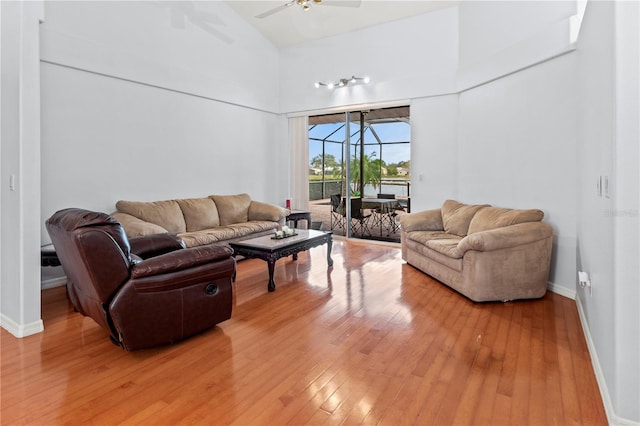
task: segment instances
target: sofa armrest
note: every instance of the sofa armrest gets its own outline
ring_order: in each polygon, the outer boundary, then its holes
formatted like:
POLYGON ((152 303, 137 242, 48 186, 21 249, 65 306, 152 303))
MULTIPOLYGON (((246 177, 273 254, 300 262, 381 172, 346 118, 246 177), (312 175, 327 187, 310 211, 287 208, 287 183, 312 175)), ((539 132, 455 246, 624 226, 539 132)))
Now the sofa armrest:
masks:
POLYGON ((119 212, 115 212, 110 215, 119 222, 123 227, 128 238, 136 237, 155 234, 168 233, 167 229, 155 224, 148 222, 126 213, 119 212))
POLYGON ((513 247, 530 243, 548 238, 554 233, 551 226, 543 222, 528 222, 474 233, 463 238, 458 244, 458 249, 460 253, 464 253, 469 250, 489 251, 513 247))
POLYGON ((232 249, 226 246, 208 245, 206 246, 194 247, 175 251, 158 256, 149 259, 133 265, 132 270, 132 278, 138 278, 166 273, 174 272, 229 258, 233 253, 232 249))
POLYGON ((130 251, 141 258, 146 259, 157 256, 177 250, 183 249, 186 247, 181 238, 174 234, 154 234, 139 237, 129 238, 130 247, 131 247, 130 251))
POLYGON ((443 231, 444 229, 441 212, 441 209, 433 209, 402 215, 400 218, 401 229, 406 232, 417 231, 443 231))
POLYGON ((279 206, 267 203, 252 200, 249 206, 248 215, 248 220, 263 220, 283 223, 287 215, 287 210, 279 206))

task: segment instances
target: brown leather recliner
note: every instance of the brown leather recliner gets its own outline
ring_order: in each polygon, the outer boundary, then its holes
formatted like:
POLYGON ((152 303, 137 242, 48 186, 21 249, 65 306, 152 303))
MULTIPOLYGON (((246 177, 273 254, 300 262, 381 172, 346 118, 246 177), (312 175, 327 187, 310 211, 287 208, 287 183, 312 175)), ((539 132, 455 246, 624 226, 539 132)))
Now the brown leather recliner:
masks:
POLYGON ((76 310, 93 319, 110 333, 112 341, 128 350, 135 350, 174 342, 204 330, 231 317, 232 306, 232 278, 235 273, 235 261, 230 248, 211 245, 185 249, 180 239, 167 234, 136 238, 129 241, 120 223, 107 214, 79 209, 66 209, 57 212, 46 221, 46 226, 67 278, 68 294, 76 310))

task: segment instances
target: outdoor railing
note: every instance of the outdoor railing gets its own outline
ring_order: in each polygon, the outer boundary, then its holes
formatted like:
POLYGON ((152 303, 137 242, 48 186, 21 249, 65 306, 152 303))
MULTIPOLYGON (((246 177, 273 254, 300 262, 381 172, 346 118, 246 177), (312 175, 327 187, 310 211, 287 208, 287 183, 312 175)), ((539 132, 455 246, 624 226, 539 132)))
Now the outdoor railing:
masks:
MULTIPOLYGON (((374 187, 373 185, 367 184, 364 191, 365 196, 376 196, 378 193, 393 194, 398 198, 408 198, 410 195, 410 180, 403 178, 388 178, 381 181, 380 185, 374 187)), ((309 200, 311 201, 329 198, 333 194, 343 194, 344 182, 342 179, 326 180, 309 181, 309 200)))

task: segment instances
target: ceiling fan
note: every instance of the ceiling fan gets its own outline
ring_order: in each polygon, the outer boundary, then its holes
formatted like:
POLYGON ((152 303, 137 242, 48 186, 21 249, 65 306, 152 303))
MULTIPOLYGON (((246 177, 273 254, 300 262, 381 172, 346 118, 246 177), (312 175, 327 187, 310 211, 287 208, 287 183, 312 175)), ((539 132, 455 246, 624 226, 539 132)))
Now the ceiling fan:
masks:
POLYGON ((310 10, 313 5, 342 6, 340 7, 360 7, 361 0, 291 0, 283 4, 260 14, 255 16, 255 18, 262 19, 295 5, 299 5, 304 11, 310 10))

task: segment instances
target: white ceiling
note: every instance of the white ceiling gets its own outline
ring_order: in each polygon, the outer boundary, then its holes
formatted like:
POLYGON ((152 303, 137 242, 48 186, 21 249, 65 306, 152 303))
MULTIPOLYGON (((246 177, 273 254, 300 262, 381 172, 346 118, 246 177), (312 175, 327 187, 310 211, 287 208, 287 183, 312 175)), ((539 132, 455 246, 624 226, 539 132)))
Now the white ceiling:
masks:
POLYGON ((382 23, 430 12, 442 8, 456 6, 460 0, 446 0, 438 1, 416 0, 407 1, 393 0, 361 0, 358 7, 348 6, 358 2, 343 0, 347 4, 340 6, 341 0, 324 0, 323 4, 317 5, 310 1, 311 9, 305 12, 300 5, 294 4, 264 18, 256 18, 256 16, 289 3, 289 0, 229 0, 225 2, 250 24, 260 31, 263 35, 278 47, 285 47, 309 41, 353 31, 382 23))

